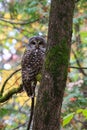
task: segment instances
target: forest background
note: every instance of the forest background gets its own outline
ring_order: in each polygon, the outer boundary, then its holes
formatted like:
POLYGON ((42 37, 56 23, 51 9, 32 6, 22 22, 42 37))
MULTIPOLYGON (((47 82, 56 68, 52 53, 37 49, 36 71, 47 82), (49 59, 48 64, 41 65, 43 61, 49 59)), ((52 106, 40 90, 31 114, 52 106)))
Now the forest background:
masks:
MULTIPOLYGON (((20 93, 16 94, 16 90, 12 97, 8 100, 6 99, 6 95, 14 89, 16 89, 20 86, 21 82, 21 72, 19 71, 16 73, 11 77, 11 74, 16 71, 20 69, 21 58, 25 49, 26 44, 27 44, 30 37, 36 35, 40 35, 47 39, 48 29, 49 14, 50 6, 50 0, 43 0, 45 1, 36 0, 30 1, 32 0, 0 0, 0 88, 1 92, 0 105, 0 129, 11 130, 17 129, 22 130, 26 129, 26 125, 29 117, 29 110, 31 102, 30 101, 25 92, 20 93), (8 83, 7 81, 4 88, 3 85, 8 79, 8 83)), ((62 108, 62 113, 61 122, 62 130, 78 130, 82 129, 87 128, 87 73, 87 1, 85 0, 80 0, 76 5, 74 13, 73 24, 72 44, 70 60, 69 64, 67 82, 67 86, 65 91, 63 103, 62 108)), ((39 85, 39 80, 38 82, 38 87, 39 85)))

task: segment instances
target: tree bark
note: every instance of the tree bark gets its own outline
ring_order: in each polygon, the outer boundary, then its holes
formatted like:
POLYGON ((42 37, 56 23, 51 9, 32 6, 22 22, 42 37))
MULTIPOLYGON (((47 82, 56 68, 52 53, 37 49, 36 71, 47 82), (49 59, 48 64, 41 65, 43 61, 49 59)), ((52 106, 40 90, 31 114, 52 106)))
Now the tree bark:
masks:
POLYGON ((43 69, 43 74, 42 79, 41 86, 39 90, 36 104, 34 116, 33 125, 33 130, 60 130, 60 123, 61 109, 63 98, 65 87, 66 86, 67 74, 68 63, 70 55, 71 44, 72 28, 72 23, 73 15, 75 4, 75 0, 52 0, 51 3, 50 15, 49 20, 48 40, 48 44, 47 49, 46 58, 43 69))

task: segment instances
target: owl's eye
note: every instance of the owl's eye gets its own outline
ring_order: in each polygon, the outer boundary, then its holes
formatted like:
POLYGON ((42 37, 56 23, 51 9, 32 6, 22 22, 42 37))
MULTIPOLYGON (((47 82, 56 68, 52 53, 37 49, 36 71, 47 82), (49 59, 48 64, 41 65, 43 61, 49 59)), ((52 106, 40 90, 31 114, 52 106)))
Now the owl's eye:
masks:
POLYGON ((39 45, 42 45, 43 43, 44 42, 39 42, 39 45))
POLYGON ((31 43, 34 45, 37 43, 33 42, 31 43))

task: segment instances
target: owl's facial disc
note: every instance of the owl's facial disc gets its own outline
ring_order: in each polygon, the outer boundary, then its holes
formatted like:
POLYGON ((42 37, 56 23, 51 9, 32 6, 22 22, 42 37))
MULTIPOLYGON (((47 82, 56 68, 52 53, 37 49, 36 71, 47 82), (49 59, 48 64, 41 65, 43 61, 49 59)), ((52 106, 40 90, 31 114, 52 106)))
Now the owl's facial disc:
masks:
POLYGON ((33 36, 35 37, 31 37, 29 40, 29 45, 28 43, 30 50, 33 49, 31 50, 36 50, 36 51, 40 50, 44 53, 46 49, 46 43, 45 39, 39 36, 33 36))

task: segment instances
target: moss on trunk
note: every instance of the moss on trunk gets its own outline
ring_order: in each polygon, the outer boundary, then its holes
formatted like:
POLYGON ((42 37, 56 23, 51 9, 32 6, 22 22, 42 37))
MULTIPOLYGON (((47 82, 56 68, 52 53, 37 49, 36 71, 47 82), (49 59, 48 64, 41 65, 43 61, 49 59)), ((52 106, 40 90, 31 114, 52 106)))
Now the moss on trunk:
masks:
POLYGON ((52 77, 53 79, 54 92, 57 97, 58 95, 58 89, 61 89, 59 88, 58 87, 57 82, 58 78, 61 74, 62 72, 62 75, 63 79, 62 79, 63 81, 66 80, 67 76, 68 60, 69 60, 69 48, 68 50, 66 42, 68 41, 62 40, 60 45, 58 45, 58 44, 49 49, 49 52, 48 50, 45 62, 45 67, 46 71, 48 71, 52 77), (61 69, 62 68, 63 68, 63 72, 61 69), (61 66, 61 68, 59 67, 61 66))

